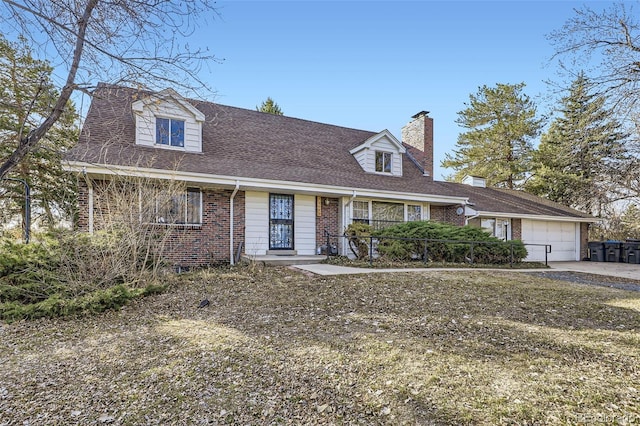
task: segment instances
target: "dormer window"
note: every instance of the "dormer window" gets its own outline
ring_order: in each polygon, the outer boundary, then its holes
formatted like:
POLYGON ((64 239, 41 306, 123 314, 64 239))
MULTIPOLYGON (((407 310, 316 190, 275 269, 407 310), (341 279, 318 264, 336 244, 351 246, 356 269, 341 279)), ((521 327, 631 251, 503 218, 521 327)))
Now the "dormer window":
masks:
POLYGON ((184 147, 184 140, 185 120, 162 118, 156 117, 156 144, 177 147, 184 147))
POLYGON ((375 151, 375 172, 390 173, 392 172, 392 153, 388 152, 379 151, 375 151))
POLYGON ((132 108, 135 118, 136 131, 135 136, 136 145, 195 153, 202 153, 202 129, 205 118, 204 114, 188 101, 171 89, 167 89, 161 92, 144 97, 132 103, 132 108))
POLYGON ((403 176, 402 167, 402 155, 406 153, 406 149, 387 129, 370 137, 361 144, 353 148, 349 151, 360 165, 365 172, 381 174, 388 176, 403 176))

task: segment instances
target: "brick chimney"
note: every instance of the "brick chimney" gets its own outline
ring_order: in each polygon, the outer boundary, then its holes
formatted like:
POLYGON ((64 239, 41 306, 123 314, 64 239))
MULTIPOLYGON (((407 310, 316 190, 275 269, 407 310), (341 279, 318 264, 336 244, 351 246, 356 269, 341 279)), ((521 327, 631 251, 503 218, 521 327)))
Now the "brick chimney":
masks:
POLYGON ((401 129, 402 143, 408 148, 408 152, 415 158, 422 168, 425 176, 429 176, 430 179, 433 179, 433 118, 428 116, 429 111, 422 111, 412 116, 412 120, 401 129))

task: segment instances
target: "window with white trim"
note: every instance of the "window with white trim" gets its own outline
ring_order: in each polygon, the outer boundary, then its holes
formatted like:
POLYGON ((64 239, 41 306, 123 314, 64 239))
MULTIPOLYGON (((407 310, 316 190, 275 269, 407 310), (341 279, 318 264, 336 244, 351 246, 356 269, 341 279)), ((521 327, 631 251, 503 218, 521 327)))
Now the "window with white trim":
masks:
POLYGON ((381 229, 399 223, 407 221, 418 221, 422 220, 422 205, 409 204, 394 202, 374 200, 354 200, 352 204, 351 219, 353 223, 366 223, 370 225, 375 229, 381 229))
POLYGON ((156 144, 177 147, 184 147, 185 133, 185 120, 156 117, 156 144))
POLYGON ((408 222, 415 221, 420 221, 422 218, 422 209, 421 205, 407 205, 407 220, 408 222))
POLYGON ((390 152, 379 151, 375 151, 375 172, 390 173, 392 172, 392 153, 390 152))
POLYGON ((369 223, 369 201, 353 201, 353 222, 360 222, 369 223))
POLYGON ((395 223, 400 223, 404 221, 404 204, 399 203, 376 201, 372 201, 372 218, 377 221, 383 224, 383 226, 388 226, 395 223))
POLYGON ((184 191, 172 191, 160 189, 151 190, 151 194, 144 190, 141 193, 141 197, 143 216, 143 221, 147 223, 199 225, 202 223, 202 194, 200 189, 194 188, 188 188, 184 191))
POLYGON ((493 236, 500 239, 509 240, 510 238, 510 220, 506 219, 492 218, 481 218, 481 227, 484 231, 489 232, 493 236))

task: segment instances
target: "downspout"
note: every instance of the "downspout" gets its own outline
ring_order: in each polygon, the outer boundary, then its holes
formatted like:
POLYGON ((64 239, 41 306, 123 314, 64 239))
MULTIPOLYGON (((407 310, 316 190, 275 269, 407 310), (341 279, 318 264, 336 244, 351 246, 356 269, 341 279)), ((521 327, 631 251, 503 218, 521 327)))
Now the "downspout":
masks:
POLYGON ((469 225, 469 221, 474 219, 480 216, 479 214, 478 214, 466 217, 465 218, 465 226, 468 225, 469 225))
MULTIPOLYGON (((357 195, 356 190, 353 190, 352 195, 348 201, 345 205, 345 207, 346 207, 350 206, 356 197, 357 195)), ((343 225, 343 230, 344 228, 345 230, 348 225, 349 218, 345 210, 343 225)), ((342 254, 345 255, 346 253, 346 243, 342 245, 342 254)))
MULTIPOLYGON (((480 215, 478 212, 477 214, 469 216, 465 216, 465 226, 468 225, 469 225, 469 221, 474 219, 480 216, 480 215)), ((462 207, 466 210, 466 205, 462 207)), ((469 205, 468 203, 467 205, 469 205)), ((473 205, 472 203, 471 205, 473 205)))
POLYGON ((230 265, 235 265, 234 250, 234 199, 239 189, 240 184, 237 180, 235 187, 230 197, 230 256, 230 265))
POLYGON ((347 206, 351 204, 356 197, 356 190, 353 190, 353 194, 349 200, 347 204, 347 206))
MULTIPOLYGON (((347 203, 346 203, 345 207, 346 207, 350 206, 356 197, 356 190, 353 190, 353 193, 351 197, 347 203)), ((350 219, 346 218, 344 225, 345 227, 349 225, 346 222, 350 219)))

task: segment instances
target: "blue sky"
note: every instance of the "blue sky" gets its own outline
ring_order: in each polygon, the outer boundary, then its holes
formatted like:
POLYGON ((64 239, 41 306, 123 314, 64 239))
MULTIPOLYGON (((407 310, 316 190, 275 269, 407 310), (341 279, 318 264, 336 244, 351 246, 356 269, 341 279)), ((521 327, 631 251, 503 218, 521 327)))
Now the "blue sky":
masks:
MULTIPOLYGON (((555 66, 548 63, 554 50, 545 35, 563 25, 584 2, 554 1, 441 2, 435 1, 219 1, 219 17, 197 33, 198 40, 224 62, 210 66, 206 77, 216 92, 215 101, 223 104, 253 109, 269 96, 279 104, 285 115, 353 128, 377 131, 387 129, 399 138, 401 128, 417 111, 428 110, 434 119, 435 135, 435 178, 439 179, 452 171, 440 168, 439 162, 454 148, 460 129, 454 121, 470 95, 483 85, 493 86, 497 83, 527 83, 524 92, 538 103, 540 113, 546 112, 545 97, 550 91, 544 81, 555 77, 555 66)), ((605 2, 586 2, 590 7, 599 10, 610 4, 605 2)))

